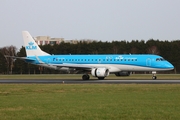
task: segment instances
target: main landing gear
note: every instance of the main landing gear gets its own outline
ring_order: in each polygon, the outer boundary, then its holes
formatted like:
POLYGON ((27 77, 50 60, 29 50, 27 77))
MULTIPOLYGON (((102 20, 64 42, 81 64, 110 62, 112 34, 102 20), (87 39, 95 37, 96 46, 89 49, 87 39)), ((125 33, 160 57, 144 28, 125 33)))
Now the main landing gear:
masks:
MULTIPOLYGON (((82 76, 82 80, 89 80, 90 78, 91 77, 87 74, 85 74, 82 76)), ((99 80, 104 80, 105 77, 98 77, 99 80)))
POLYGON ((89 80, 90 76, 88 74, 84 74, 82 77, 83 80, 89 80))
POLYGON ((156 71, 152 71, 152 76, 153 74, 152 79, 155 80, 157 79, 156 72, 156 71))

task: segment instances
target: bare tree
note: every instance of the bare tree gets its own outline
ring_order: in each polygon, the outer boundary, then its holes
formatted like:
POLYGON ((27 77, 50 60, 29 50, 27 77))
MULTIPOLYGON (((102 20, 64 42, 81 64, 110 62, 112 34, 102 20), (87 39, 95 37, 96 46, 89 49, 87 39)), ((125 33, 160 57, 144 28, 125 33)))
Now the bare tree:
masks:
POLYGON ((147 49, 147 53, 154 54, 159 54, 159 50, 158 50, 157 46, 152 46, 147 49))
POLYGON ((12 74, 12 70, 14 66, 14 61, 13 57, 9 57, 12 56, 16 56, 16 54, 17 48, 15 46, 11 45, 12 46, 7 46, 2 48, 2 54, 5 56, 7 64, 7 69, 10 74, 12 74))
POLYGON ((117 46, 113 46, 113 53, 116 54, 118 53, 118 47, 117 46))

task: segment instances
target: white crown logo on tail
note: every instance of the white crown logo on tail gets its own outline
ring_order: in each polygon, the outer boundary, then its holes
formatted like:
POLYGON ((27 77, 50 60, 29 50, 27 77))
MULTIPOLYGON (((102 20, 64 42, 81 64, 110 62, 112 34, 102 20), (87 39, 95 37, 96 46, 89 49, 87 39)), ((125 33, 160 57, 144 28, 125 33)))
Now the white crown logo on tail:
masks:
POLYGON ((29 42, 27 47, 26 45, 25 48, 26 46, 26 50, 36 50, 37 49, 37 45, 36 47, 33 42, 29 42))

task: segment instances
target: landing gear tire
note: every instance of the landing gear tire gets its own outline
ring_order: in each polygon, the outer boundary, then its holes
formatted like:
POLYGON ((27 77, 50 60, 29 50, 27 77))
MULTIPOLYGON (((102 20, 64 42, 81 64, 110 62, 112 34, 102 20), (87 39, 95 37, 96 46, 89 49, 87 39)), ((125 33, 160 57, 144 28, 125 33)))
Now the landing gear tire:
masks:
POLYGON ((153 76, 152 79, 155 80, 158 78, 155 76, 153 76))
POLYGON ((152 79, 155 80, 157 79, 156 75, 156 71, 152 71, 152 76, 153 74, 152 79))
POLYGON ((89 80, 90 76, 86 74, 82 76, 82 80, 89 80))
POLYGON ((98 77, 99 80, 104 80, 104 77, 98 77))

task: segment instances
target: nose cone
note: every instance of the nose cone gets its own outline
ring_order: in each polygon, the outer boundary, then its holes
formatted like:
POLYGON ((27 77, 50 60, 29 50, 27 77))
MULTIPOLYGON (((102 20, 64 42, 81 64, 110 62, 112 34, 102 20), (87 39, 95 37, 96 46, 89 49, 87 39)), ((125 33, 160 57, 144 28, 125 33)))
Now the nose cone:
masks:
POLYGON ((171 63, 167 62, 165 65, 166 69, 171 70, 175 69, 174 68, 174 67, 171 63))
POLYGON ((160 68, 162 70, 173 70, 174 68, 174 67, 170 62, 166 61, 158 61, 160 62, 156 62, 155 66, 157 67, 155 68, 160 68))

